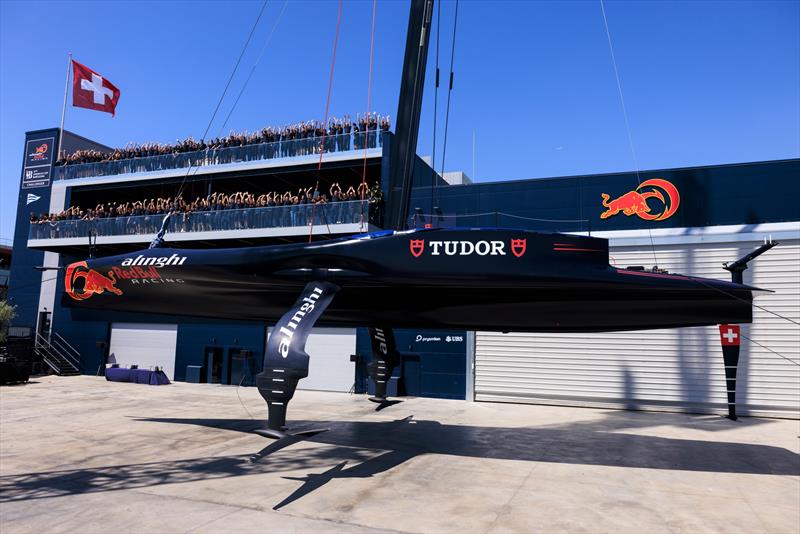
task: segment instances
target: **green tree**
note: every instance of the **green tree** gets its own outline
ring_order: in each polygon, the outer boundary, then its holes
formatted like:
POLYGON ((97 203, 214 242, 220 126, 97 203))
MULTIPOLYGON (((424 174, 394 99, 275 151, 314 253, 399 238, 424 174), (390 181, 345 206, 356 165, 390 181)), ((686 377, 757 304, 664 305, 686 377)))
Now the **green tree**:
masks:
POLYGON ((10 305, 3 299, 0 303, 0 343, 5 343, 7 336, 7 332, 9 323, 16 315, 15 306, 10 305))

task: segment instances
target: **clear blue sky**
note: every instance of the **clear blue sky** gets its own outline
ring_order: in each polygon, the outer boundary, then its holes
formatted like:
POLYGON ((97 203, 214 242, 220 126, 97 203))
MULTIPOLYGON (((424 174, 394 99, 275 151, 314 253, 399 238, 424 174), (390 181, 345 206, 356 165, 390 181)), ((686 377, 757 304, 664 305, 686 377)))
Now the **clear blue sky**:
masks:
MULTIPOLYGON (((68 52, 115 83, 123 91, 116 116, 69 107, 65 127, 111 146, 201 136, 262 1, 194 2, 21 2, 2 0, 0 12, 0 239, 11 240, 20 176, 24 131, 58 126, 68 52)), ((608 0, 606 8, 640 167, 645 169, 800 157, 800 3, 792 1, 719 2, 621 2, 608 0)), ((475 173, 480 181, 631 170, 633 166, 598 2, 481 2, 464 0, 460 3, 446 168, 473 174, 473 133, 476 140, 475 173)), ((323 117, 337 9, 336 1, 290 1, 260 64, 227 127, 241 130, 323 117)), ((345 1, 330 111, 336 115, 366 109, 371 1, 345 1)), ((395 116, 409 3, 401 0, 378 3, 372 109, 395 116)), ((270 0, 221 112, 224 118, 283 6, 283 0, 270 0)), ((418 153, 430 155, 433 121, 431 56, 418 153)), ((454 1, 443 3, 440 62, 446 78, 452 30, 454 1)), ((440 92, 440 143, 446 95, 440 92)), ((217 135, 221 121, 211 131, 217 135)))

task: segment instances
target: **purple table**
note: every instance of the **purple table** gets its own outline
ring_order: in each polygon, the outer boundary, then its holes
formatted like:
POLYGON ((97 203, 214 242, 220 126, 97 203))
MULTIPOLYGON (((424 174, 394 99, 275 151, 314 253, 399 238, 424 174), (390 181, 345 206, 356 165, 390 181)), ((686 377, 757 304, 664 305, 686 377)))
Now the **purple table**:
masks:
POLYGON ((106 368, 105 373, 106 380, 120 382, 128 382, 153 385, 162 385, 171 384, 163 371, 152 371, 148 369, 111 368, 110 368, 106 368))

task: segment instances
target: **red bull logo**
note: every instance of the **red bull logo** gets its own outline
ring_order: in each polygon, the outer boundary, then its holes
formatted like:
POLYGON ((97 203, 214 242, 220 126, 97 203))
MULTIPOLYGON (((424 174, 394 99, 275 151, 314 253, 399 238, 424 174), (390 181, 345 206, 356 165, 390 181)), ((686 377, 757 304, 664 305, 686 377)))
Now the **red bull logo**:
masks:
POLYGON ((602 205, 606 210, 600 216, 602 220, 616 215, 621 212, 627 216, 636 215, 642 219, 650 221, 659 221, 667 219, 675 214, 680 204, 680 196, 676 187, 667 180, 659 179, 650 179, 640 184, 636 190, 630 191, 611 201, 610 195, 604 193, 601 195, 603 200, 602 205), (661 203, 662 209, 656 213, 647 200, 654 199, 661 203))
POLYGON ((96 294, 101 294, 107 291, 120 296, 124 293, 116 287, 117 281, 113 271, 109 271, 108 277, 92 269, 89 269, 85 261, 80 261, 72 264, 67 267, 65 278, 65 289, 67 294, 75 300, 85 300, 96 294))
POLYGON ((29 155, 33 160, 37 161, 44 160, 49 149, 49 148, 47 143, 43 143, 35 148, 33 153, 29 155))

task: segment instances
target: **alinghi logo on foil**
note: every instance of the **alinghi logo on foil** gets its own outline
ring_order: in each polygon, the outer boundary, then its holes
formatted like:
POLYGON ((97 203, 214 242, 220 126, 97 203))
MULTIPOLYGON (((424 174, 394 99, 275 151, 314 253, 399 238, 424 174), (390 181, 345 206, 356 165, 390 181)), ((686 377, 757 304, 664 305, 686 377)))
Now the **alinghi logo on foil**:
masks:
POLYGON ((302 298, 303 303, 294 314, 286 326, 282 326, 279 330, 279 334, 283 336, 278 347, 278 351, 283 358, 288 358, 291 341, 296 330, 305 316, 313 311, 318 300, 322 293, 322 289, 315 287, 309 296, 302 298))

